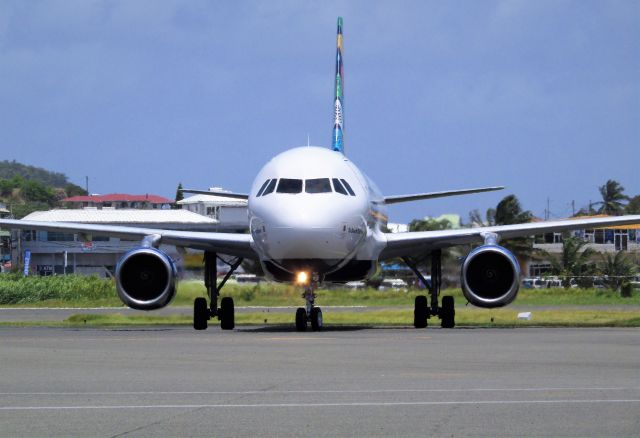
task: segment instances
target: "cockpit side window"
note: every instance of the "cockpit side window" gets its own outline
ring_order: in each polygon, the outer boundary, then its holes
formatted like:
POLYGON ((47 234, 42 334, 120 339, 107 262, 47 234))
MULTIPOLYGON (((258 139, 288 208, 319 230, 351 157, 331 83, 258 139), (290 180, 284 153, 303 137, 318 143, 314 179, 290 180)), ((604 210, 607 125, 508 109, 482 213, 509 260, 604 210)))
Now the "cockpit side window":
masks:
POLYGON ((276 184, 278 180, 276 179, 272 179, 262 194, 262 196, 265 196, 273 192, 276 186, 276 184))
POLYGON ((316 193, 328 193, 332 192, 332 190, 329 178, 319 178, 315 179, 309 179, 305 180, 305 192, 313 194, 316 193))
POLYGON ((264 191, 271 180, 269 179, 267 179, 263 184, 257 194, 256 197, 260 197, 263 193, 263 191, 264 191))
POLYGON ((355 196, 355 193, 349 184, 345 179, 340 179, 340 180, 344 185, 344 186, 347 190, 351 196, 355 196))
POLYGON ((301 193, 302 189, 302 179, 293 179, 281 178, 278 185, 277 189, 277 193, 281 193, 294 194, 301 193))
POLYGON ((348 194, 341 182, 340 182, 338 178, 332 178, 332 180, 335 192, 348 196, 348 194))

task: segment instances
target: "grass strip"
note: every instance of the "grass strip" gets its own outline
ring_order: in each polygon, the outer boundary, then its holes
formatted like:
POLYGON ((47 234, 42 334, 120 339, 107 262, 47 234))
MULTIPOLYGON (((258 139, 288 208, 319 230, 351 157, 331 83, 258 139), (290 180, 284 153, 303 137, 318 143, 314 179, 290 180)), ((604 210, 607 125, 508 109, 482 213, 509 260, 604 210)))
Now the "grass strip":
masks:
MULTIPOLYGON (((612 310, 579 310, 575 311, 555 310, 534 311, 532 320, 517 320, 517 312, 506 309, 491 310, 487 309, 456 309, 456 322, 458 326, 481 327, 519 327, 538 326, 561 327, 640 327, 640 312, 612 310)), ((125 315, 118 313, 110 314, 76 314, 61 322, 37 322, 11 323, 2 325, 45 326, 87 326, 91 327, 110 326, 171 325, 192 326, 192 315, 125 315)), ((412 311, 398 309, 360 312, 324 312, 324 325, 387 326, 412 326, 412 311)), ((294 325, 294 314, 254 312, 256 313, 236 313, 236 325, 294 325)), ((439 326, 439 319, 430 319, 430 325, 439 326)), ((217 324, 217 320, 212 320, 211 324, 217 324)))

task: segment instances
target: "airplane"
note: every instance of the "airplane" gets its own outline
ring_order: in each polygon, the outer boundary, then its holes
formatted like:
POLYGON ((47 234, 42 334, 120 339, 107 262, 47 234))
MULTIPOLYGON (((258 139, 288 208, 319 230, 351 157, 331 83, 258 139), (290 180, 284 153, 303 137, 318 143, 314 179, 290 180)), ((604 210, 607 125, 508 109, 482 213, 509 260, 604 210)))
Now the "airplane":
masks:
POLYGON ((206 330, 211 319, 218 318, 222 330, 235 328, 234 303, 231 297, 221 297, 222 287, 245 258, 259 261, 267 277, 276 281, 297 284, 304 288, 305 307, 298 307, 295 317, 296 330, 323 329, 322 309, 315 305, 315 292, 320 283, 343 283, 371 278, 381 261, 400 257, 429 290, 429 301, 425 295, 417 296, 414 303, 414 327, 427 328, 429 318, 438 317, 443 328, 454 328, 455 310, 453 296, 440 297, 442 249, 455 245, 480 244, 467 254, 461 265, 461 283, 464 296, 472 305, 487 308, 506 306, 516 298, 519 287, 520 268, 515 256, 507 249, 499 245, 500 240, 566 230, 626 225, 640 223, 640 215, 603 218, 564 220, 450 230, 392 233, 383 232, 387 221, 386 206, 397 203, 500 190, 501 186, 390 196, 383 196, 376 185, 345 155, 343 107, 344 100, 343 37, 343 19, 338 18, 334 100, 334 124, 331 148, 303 146, 288 150, 272 158, 258 173, 248 194, 184 189, 188 193, 200 193, 248 200, 249 234, 166 230, 149 228, 71 223, 12 220, 0 219, 0 227, 12 229, 43 230, 134 239, 141 239, 140 247, 123 254, 116 267, 115 274, 118 295, 125 304, 134 309, 153 310, 167 306, 175 296, 177 272, 175 262, 159 248, 161 244, 204 250, 204 277, 208 298, 195 298, 193 324, 196 330, 206 330), (429 254, 431 261, 431 281, 427 282, 415 265, 414 256, 429 254), (217 278, 218 253, 233 257, 229 271, 218 284, 217 278))

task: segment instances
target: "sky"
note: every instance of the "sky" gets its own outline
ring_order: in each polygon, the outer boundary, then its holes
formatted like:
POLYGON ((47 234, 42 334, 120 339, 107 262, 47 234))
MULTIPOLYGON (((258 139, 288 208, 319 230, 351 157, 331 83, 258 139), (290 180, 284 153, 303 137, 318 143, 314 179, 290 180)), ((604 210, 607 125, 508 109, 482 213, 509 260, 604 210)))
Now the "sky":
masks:
POLYGON ((158 0, 90 1, 0 1, 0 157, 64 173, 82 187, 88 175, 91 193, 152 193, 173 198, 178 183, 197 190, 215 186, 247 193, 258 170, 275 154, 300 145, 331 146, 336 17, 344 17, 345 110, 345 154, 377 183, 385 196, 495 185, 506 185, 506 191, 400 204, 388 207, 391 222, 405 222, 421 217, 455 212, 465 219, 471 209, 487 210, 508 194, 516 194, 524 208, 543 218, 548 201, 551 219, 572 215, 572 200, 577 209, 599 199, 598 187, 611 178, 619 181, 630 195, 640 194, 640 1, 347 1, 180 1, 158 0))

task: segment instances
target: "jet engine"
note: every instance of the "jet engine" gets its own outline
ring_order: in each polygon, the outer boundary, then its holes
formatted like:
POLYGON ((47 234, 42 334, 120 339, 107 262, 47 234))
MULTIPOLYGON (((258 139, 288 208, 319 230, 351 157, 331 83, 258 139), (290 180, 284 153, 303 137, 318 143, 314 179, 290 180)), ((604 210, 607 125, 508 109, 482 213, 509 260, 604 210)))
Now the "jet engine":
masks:
POLYGON ((474 249, 468 254, 463 263, 461 273, 461 281, 463 294, 471 304, 480 307, 489 308, 502 307, 512 302, 518 294, 520 270, 518 262, 512 253, 505 248, 498 245, 484 245, 474 249))
POLYGON ((176 291, 175 285, 176 273, 175 265, 169 256, 163 252, 151 247, 141 247, 128 252, 119 261, 116 268, 117 291, 120 298, 127 306, 139 310, 151 310, 164 307, 174 298, 176 291))

